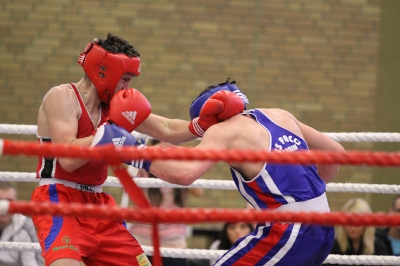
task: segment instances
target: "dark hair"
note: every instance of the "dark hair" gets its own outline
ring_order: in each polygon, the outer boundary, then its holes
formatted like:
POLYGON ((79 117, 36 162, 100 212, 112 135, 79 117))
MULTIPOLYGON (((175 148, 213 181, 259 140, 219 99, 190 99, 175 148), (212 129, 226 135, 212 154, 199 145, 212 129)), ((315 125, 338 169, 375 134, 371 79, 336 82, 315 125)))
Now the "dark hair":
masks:
POLYGON ((228 77, 226 81, 218 84, 212 85, 211 85, 207 87, 202 91, 200 93, 198 97, 199 97, 210 90, 211 90, 217 87, 227 84, 236 84, 236 81, 234 81, 230 82, 230 78, 228 77))
POLYGON ((394 209, 395 208, 396 202, 400 197, 400 195, 398 195, 393 199, 392 204, 392 209, 394 209))
MULTIPOLYGON (((227 234, 227 230, 228 226, 236 223, 225 223, 223 229, 220 233, 220 238, 219 238, 221 242, 218 248, 220 250, 227 250, 231 248, 233 244, 230 241, 227 234)), ((252 230, 253 232, 254 228, 252 223, 246 223, 247 225, 250 229, 251 232, 252 230)))
MULTIPOLYGON (((151 205, 155 207, 160 207, 161 204, 163 200, 163 196, 161 192, 160 188, 149 188, 148 191, 148 195, 151 205)), ((177 206, 182 207, 184 207, 184 199, 182 191, 187 189, 178 188, 174 188, 173 190, 174 194, 174 202, 177 206)), ((155 176, 150 176, 153 177, 155 176)))
MULTIPOLYGON (((149 188, 148 191, 148 197, 152 206, 159 207, 160 207, 161 204, 163 200, 163 195, 161 192, 160 188, 149 188)), ((182 207, 184 207, 185 203, 185 198, 184 194, 188 192, 186 188, 175 188, 173 189, 174 197, 174 202, 177 206, 182 207)), ((160 143, 160 141, 155 139, 151 139, 149 143, 150 146, 156 145, 160 143)), ((149 177, 152 177, 157 178, 153 174, 149 173, 149 177)))
POLYGON ((134 48, 134 46, 124 39, 118 36, 108 33, 107 38, 106 40, 99 39, 97 44, 106 50, 113 53, 122 53, 130 57, 140 57, 140 53, 134 48))

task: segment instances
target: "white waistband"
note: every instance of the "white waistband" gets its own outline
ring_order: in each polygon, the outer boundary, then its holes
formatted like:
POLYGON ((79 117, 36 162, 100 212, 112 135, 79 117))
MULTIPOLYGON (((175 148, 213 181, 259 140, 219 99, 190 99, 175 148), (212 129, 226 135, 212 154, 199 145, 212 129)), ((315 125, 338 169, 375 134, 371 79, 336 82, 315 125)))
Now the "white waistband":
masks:
POLYGON ((89 192, 98 193, 102 192, 102 186, 100 185, 91 185, 81 184, 74 182, 60 179, 52 178, 41 178, 39 182, 39 186, 42 186, 52 184, 61 184, 67 187, 68 187, 84 191, 89 192))
POLYGON ((330 212, 329 204, 328 203, 326 193, 324 192, 323 194, 316 198, 305 201, 292 203, 280 206, 274 210, 280 211, 284 211, 305 212, 330 212))

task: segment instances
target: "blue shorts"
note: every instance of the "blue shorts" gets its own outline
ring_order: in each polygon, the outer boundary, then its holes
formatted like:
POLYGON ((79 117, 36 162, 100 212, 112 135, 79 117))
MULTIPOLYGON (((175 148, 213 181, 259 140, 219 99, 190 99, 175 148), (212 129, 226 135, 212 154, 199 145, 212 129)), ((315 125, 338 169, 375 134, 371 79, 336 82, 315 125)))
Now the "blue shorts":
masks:
POLYGON ((231 249, 226 252, 213 266, 226 266, 239 265, 243 266, 247 265, 251 266, 266 265, 289 265, 294 266, 298 265, 317 266, 321 265, 330 253, 334 240, 334 227, 310 225, 303 225, 299 223, 266 223, 268 224, 258 225, 254 231, 245 237, 238 240, 231 249))

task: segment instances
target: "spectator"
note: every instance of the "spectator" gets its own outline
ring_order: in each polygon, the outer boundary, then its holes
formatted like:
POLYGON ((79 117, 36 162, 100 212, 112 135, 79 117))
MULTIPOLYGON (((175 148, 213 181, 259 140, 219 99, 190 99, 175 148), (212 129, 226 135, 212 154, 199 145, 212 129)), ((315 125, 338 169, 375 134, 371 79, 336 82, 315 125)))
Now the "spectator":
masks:
MULTIPOLYGON (((376 234, 377 238, 381 239, 385 244, 386 245, 390 255, 400 256, 400 227, 387 227, 385 228, 377 229, 376 234)), ((400 195, 397 195, 394 199, 390 208, 389 213, 400 213, 400 195)))
MULTIPOLYGON (((367 226, 369 227, 361 226, 352 226, 339 226, 335 227, 335 239, 331 254, 348 255, 388 255, 388 250, 385 245, 380 239, 375 237, 375 227, 367 226)), ((370 205, 364 200, 360 198, 352 198, 343 206, 342 211, 346 212, 363 213, 372 213, 370 205)))
MULTIPOLYGON (((211 250, 229 250, 237 240, 249 234, 254 230, 253 224, 251 223, 239 222, 237 223, 225 223, 223 228, 221 232, 220 233, 220 237, 211 244, 210 249, 211 250)), ((217 260, 218 259, 210 259, 210 266, 214 264, 217 260)))
MULTIPOLYGON (((204 190, 200 188, 179 188, 164 187, 160 188, 148 188, 142 189, 152 206, 165 209, 173 209, 186 207, 187 198, 189 194, 199 197, 203 194, 204 190)), ((186 224, 182 223, 172 223, 170 224, 159 224, 160 247, 171 248, 187 248, 186 233, 186 224)), ((135 237, 141 245, 152 246, 152 229, 150 224, 140 223, 133 223, 130 227, 130 231, 135 237)), ((177 266, 175 265, 184 266, 188 264, 186 258, 180 258, 162 257, 163 265, 166 266, 177 266)), ((170 145, 170 144, 158 141, 159 140, 152 139, 149 145, 166 146, 170 145)), ((154 175, 150 174, 142 169, 140 169, 137 176, 144 177, 155 177, 154 175)), ((152 256, 148 256, 150 261, 152 261, 152 256)))
MULTIPOLYGON (((7 214, 5 215, 0 215, 0 241, 5 242, 38 242, 38 241, 32 219, 21 214, 7 214)), ((43 259, 39 252, 31 251, 12 251, 0 250, 0 266, 36 266, 43 265, 43 259)), ((8 182, 0 182, 0 200, 4 200, 13 201, 17 200, 17 191, 13 184, 8 182)))

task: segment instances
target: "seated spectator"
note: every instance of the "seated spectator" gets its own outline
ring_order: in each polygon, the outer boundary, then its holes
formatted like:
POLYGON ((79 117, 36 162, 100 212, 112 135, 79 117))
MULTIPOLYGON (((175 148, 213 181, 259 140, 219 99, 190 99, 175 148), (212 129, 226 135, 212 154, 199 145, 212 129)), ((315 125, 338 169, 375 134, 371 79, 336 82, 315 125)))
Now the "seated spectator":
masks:
MULTIPOLYGON (((4 215, 0 215, 0 242, 38 242, 35 229, 31 218, 25 216, 21 214, 8 214, 4 215)), ((0 250, 0 265, 15 266, 36 266, 43 265, 43 258, 39 252, 33 251, 14 251, 0 250)), ((17 191, 13 184, 8 182, 0 182, 0 200, 4 200, 13 201, 17 200, 17 191)))
MULTIPOLYGON (((400 256, 400 227, 385 227, 387 228, 383 228, 377 229, 376 233, 376 237, 380 239, 384 242, 386 246, 389 251, 389 255, 391 255, 400 256)), ((390 208, 389 213, 400 213, 400 195, 397 195, 394 199, 390 208)))
MULTIPOLYGON (((335 226, 335 239, 331 254, 348 255, 388 255, 389 252, 384 244, 380 239, 375 237, 375 227, 367 226, 357 226, 348 225, 344 226, 335 226)), ((352 198, 343 206, 342 210, 343 212, 366 213, 372 213, 370 205, 364 200, 360 198, 352 198)))
MULTIPOLYGON (((220 237, 211 244, 210 249, 211 250, 227 250, 231 248, 237 240, 251 233, 254 230, 253 223, 239 222, 237 223, 225 223, 223 228, 221 232, 220 233, 220 237)), ((215 263, 218 259, 211 259, 210 261, 210 265, 214 265, 215 263)))

